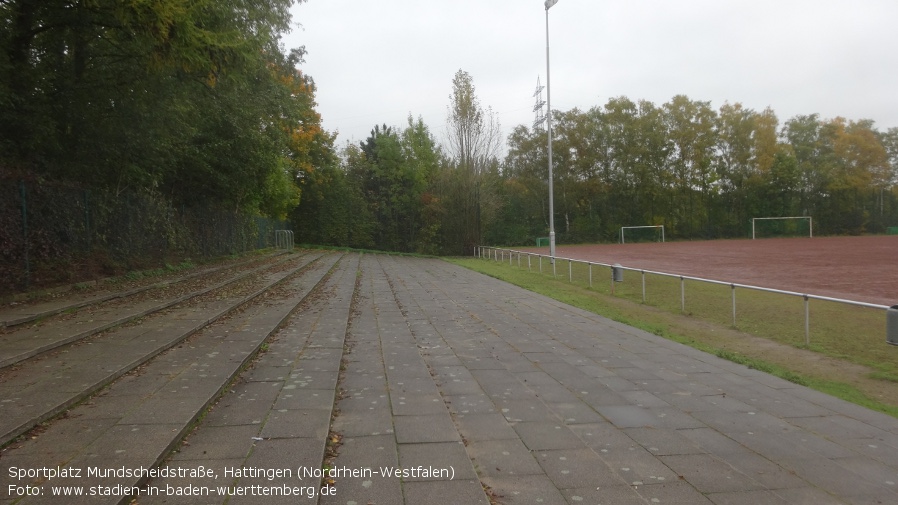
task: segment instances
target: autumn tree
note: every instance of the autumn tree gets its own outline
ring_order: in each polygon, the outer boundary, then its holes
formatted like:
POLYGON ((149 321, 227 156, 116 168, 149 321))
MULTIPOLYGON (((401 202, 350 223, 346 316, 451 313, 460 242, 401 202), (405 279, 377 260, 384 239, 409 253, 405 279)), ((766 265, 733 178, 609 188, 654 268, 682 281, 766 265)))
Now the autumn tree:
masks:
POLYGON ((364 170, 367 162, 360 148, 349 143, 342 151, 344 161, 341 165, 337 163, 320 165, 313 171, 304 174, 301 180, 302 196, 292 216, 298 241, 302 243, 363 248, 376 248, 375 237, 376 223, 370 212, 369 207, 360 185, 353 175, 364 170))
POLYGON ((429 254, 441 253, 440 245, 441 225, 445 210, 437 194, 437 182, 440 170, 445 164, 444 154, 430 130, 421 117, 414 119, 409 115, 406 128, 402 131, 400 143, 410 179, 406 199, 409 219, 407 237, 409 249, 415 252, 429 254))
POLYGON ((664 119, 671 144, 670 157, 670 165, 677 187, 679 204, 674 210, 673 228, 691 234, 700 233, 702 227, 707 227, 713 220, 711 215, 713 191, 718 179, 713 167, 714 148, 717 142, 715 125, 716 115, 709 102, 693 101, 682 95, 678 95, 664 105, 664 119), (701 200, 697 204, 696 195, 701 200))
POLYGON ((532 244, 537 237, 545 236, 549 228, 548 215, 548 179, 546 139, 545 130, 538 129, 532 130, 523 125, 518 125, 507 138, 507 153, 502 167, 500 184, 498 192, 503 204, 496 217, 496 224, 490 227, 487 236, 490 243, 514 244, 532 244))
POLYGON ((499 207, 496 190, 500 149, 502 141, 498 121, 491 109, 484 110, 476 96, 472 77, 465 71, 459 69, 453 80, 447 119, 447 147, 451 168, 442 172, 439 187, 439 194, 444 206, 443 237, 445 247, 458 253, 471 254, 476 246, 482 243, 484 223, 492 221, 491 217, 499 207))
MULTIPOLYGON (((0 102, 0 165, 20 167, 44 177, 75 181, 101 189, 153 192, 182 203, 217 202, 229 209, 283 216, 297 201, 291 151, 297 146, 290 137, 301 128, 314 128, 313 103, 308 80, 295 74, 302 53, 282 54, 280 36, 290 28, 290 0, 216 2, 212 0, 162 0, 151 2, 6 0, 0 6, 0 102)), ((316 149, 327 151, 327 139, 318 138, 316 149)))

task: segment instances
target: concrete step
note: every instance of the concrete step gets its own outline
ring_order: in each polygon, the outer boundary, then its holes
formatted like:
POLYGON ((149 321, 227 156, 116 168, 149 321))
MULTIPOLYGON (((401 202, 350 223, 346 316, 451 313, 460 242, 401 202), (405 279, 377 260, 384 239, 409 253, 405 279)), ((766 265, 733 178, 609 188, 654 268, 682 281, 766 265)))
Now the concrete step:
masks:
MULTIPOLYGON (((165 309, 231 284, 254 276, 290 259, 290 256, 281 256, 249 270, 241 270, 235 273, 219 270, 203 272, 202 276, 216 276, 222 278, 211 286, 206 283, 199 283, 202 287, 190 290, 186 293, 162 293, 152 298, 131 302, 129 298, 149 290, 144 289, 133 290, 111 298, 117 303, 93 303, 90 311, 82 311, 70 317, 56 319, 27 327, 21 327, 5 332, 0 338, 0 369, 15 365, 33 357, 165 309)), ((153 286, 150 288, 162 289, 200 277, 200 275, 191 274, 180 280, 153 286)))
POLYGON ((29 302, 25 301, 9 303, 0 308, 0 328, 8 328, 29 323, 63 313, 112 300, 124 298, 150 290, 159 288, 198 277, 207 276, 225 270, 237 268, 252 263, 267 261, 270 257, 282 255, 283 251, 259 256, 255 255, 211 266, 197 268, 186 274, 171 274, 167 279, 154 282, 145 282, 140 285, 126 289, 116 289, 114 285, 102 286, 105 281, 94 281, 87 283, 81 283, 61 288, 54 288, 51 300, 29 302), (77 286, 97 287, 81 292, 77 286))
POLYGON ((146 476, 140 473, 118 478, 115 469, 153 468, 160 463, 193 427, 196 421, 231 383, 233 379, 250 361, 263 344, 304 300, 327 278, 327 274, 340 258, 341 254, 329 254, 314 263, 302 276, 291 277, 274 289, 269 287, 262 296, 145 364, 135 373, 113 383, 100 394, 68 411, 65 417, 52 423, 35 435, 17 443, 2 454, 5 464, 19 468, 56 467, 82 470, 81 478, 74 481, 43 479, 32 480, 30 485, 39 486, 44 494, 27 498, 20 503, 59 503, 60 498, 52 495, 52 485, 83 485, 86 491, 109 491, 109 496, 85 496, 65 499, 67 503, 126 503, 130 501, 127 491, 146 482, 146 476))
MULTIPOLYGON (((53 354, 31 359, 5 371, 0 379, 0 444, 4 444, 41 423, 55 416, 93 394, 101 388, 185 339, 197 331, 268 291, 271 287, 311 264, 318 258, 318 254, 292 258, 290 263, 280 264, 281 268, 289 266, 285 271, 256 272, 258 286, 246 285, 247 290, 217 295, 211 290, 206 299, 194 297, 189 302, 155 314, 136 324, 118 327, 94 338, 60 350, 53 354)), ((244 283, 252 280, 244 277, 244 283)))

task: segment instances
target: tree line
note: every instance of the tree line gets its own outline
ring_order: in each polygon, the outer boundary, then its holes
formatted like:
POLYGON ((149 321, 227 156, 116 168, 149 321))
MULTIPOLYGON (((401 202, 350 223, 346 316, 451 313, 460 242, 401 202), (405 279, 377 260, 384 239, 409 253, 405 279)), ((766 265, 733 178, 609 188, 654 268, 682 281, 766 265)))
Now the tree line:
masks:
MULTIPOLYGON (((898 222, 898 127, 879 132, 870 120, 822 119, 816 114, 796 116, 781 124, 771 108, 759 112, 728 102, 715 111, 709 103, 678 96, 661 106, 620 96, 587 111, 554 112, 553 145, 556 232, 560 243, 616 241, 621 226, 662 225, 673 240, 750 237, 752 217, 812 216, 816 234, 881 233, 898 222)), ((507 153, 501 158, 495 115, 477 102, 471 76, 459 70, 450 97, 447 147, 441 147, 421 120, 410 119, 404 130, 378 125, 366 141, 341 150, 342 163, 305 180, 304 196, 294 216, 301 236, 305 241, 404 251, 468 254, 476 244, 531 245, 549 232, 547 130, 517 125, 507 138, 507 153)))
MULTIPOLYGON (((707 103, 679 95, 662 105, 620 97, 586 111, 556 112, 553 136, 556 223, 561 241, 615 240, 621 226, 664 225, 668 235, 680 239, 747 237, 753 217, 813 216, 816 231, 826 234, 883 233, 888 226, 898 226, 898 127, 881 133, 870 120, 822 119, 816 114, 795 116, 781 125, 773 110, 754 111, 739 104, 724 103, 717 111, 707 103)), ((547 191, 546 132, 518 126, 509 137, 509 149, 501 175, 504 200, 512 205, 505 222, 519 224, 510 234, 511 226, 496 228, 491 239, 499 243, 516 243, 521 235, 537 235, 545 228, 547 191), (530 216, 528 223, 513 216, 530 216)))
MULTIPOLYGON (((290 0, 157 0, 149 3, 108 0, 0 0, 0 179, 58 180, 123 194, 135 190, 182 207, 214 205, 231 212, 290 219, 300 242, 440 254, 469 254, 477 244, 523 245, 549 233, 546 130, 517 126, 503 139, 495 112, 479 103, 472 76, 461 70, 452 79, 447 110, 447 137, 438 141, 424 122, 411 116, 405 126, 377 125, 365 141, 336 148, 334 134, 323 130, 315 104, 315 81, 300 71, 304 49, 283 49, 280 38, 291 27, 290 0)), ((751 217, 813 215, 816 232, 834 234, 880 232, 898 224, 898 128, 879 131, 872 121, 802 115, 781 122, 770 108, 759 112, 728 102, 716 110, 708 103, 678 95, 662 105, 619 97, 587 110, 554 111, 553 151, 556 228, 559 242, 611 241, 621 226, 665 224, 668 237, 685 239, 748 236, 751 217)))

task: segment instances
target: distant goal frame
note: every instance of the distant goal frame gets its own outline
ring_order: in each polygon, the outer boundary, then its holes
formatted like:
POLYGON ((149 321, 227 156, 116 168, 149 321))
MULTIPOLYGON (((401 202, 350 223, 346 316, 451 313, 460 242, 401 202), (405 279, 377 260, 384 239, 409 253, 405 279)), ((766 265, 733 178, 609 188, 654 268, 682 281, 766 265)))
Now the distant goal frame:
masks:
POLYGON ((665 243, 665 232, 664 225, 645 225, 641 226, 622 226, 620 232, 620 243, 625 245, 625 233, 624 233, 626 229, 635 229, 656 228, 660 228, 661 232, 661 243, 665 243))
POLYGON ((804 219, 808 220, 809 224, 809 238, 813 238, 813 221, 812 216, 791 216, 789 217, 762 217, 752 218, 752 240, 756 239, 756 221, 761 220, 800 220, 804 219))

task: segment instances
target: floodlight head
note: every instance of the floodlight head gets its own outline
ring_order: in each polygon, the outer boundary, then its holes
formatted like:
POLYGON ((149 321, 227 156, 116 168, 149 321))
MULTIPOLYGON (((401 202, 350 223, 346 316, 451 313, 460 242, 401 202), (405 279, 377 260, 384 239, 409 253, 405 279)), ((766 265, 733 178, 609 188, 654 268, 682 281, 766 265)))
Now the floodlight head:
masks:
POLYGON ((558 2, 558 0, 545 0, 544 6, 545 4, 545 9, 548 10, 558 2))

